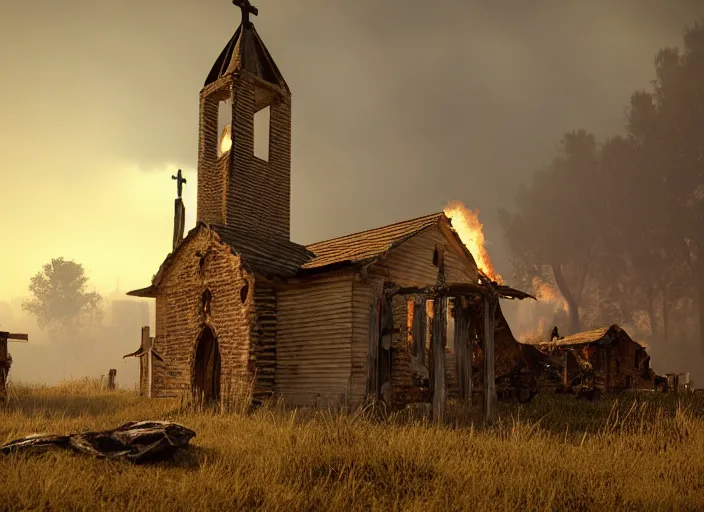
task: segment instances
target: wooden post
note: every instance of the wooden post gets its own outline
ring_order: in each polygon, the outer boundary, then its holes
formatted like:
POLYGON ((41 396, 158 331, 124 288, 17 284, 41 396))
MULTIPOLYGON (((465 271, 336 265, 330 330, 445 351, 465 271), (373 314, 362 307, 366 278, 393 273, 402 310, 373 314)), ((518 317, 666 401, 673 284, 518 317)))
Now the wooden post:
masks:
POLYGON ((496 401, 494 338, 496 300, 498 300, 494 297, 485 297, 484 302, 484 390, 485 394, 484 401, 484 416, 486 421, 490 421, 494 419, 495 415, 496 401))
POLYGON ((115 385, 116 369, 110 369, 109 371, 108 378, 108 382, 107 386, 109 390, 113 390, 115 389, 115 385))
POLYGON ((182 200, 179 196, 179 198, 175 199, 175 212, 174 221, 173 244, 173 250, 180 243, 183 238, 184 233, 185 221, 185 208, 182 200))
POLYGON ((563 352, 563 387, 565 391, 567 390, 568 386, 568 370, 567 366, 568 364, 568 360, 567 351, 563 352))
POLYGON ((421 364, 425 364, 426 338, 426 328, 427 314, 425 301, 425 297, 416 297, 414 301, 414 305, 412 331, 412 337, 417 361, 421 364))
POLYGON ((437 297, 434 301, 434 312, 432 338, 433 370, 433 397, 432 410, 433 422, 442 423, 444 419, 445 399, 446 395, 445 368, 445 353, 447 330, 447 297, 437 297))
POLYGON ((393 334, 397 331, 395 327, 394 318, 392 297, 386 294, 381 301, 380 316, 380 339, 378 357, 379 370, 378 375, 379 396, 387 406, 391 406, 393 402, 392 375, 393 343, 393 334))
MULTIPOLYGON (((445 381, 445 353, 447 330, 447 296, 440 297, 436 295, 433 300, 433 314, 431 338, 431 348, 433 369, 432 374, 432 419, 437 423, 442 423, 444 419, 445 399, 446 394, 445 381)), ((442 246, 436 246, 438 272, 435 286, 439 287, 445 284, 444 254, 446 249, 442 246)))
POLYGON ((146 396, 151 398, 152 376, 152 356, 151 352, 152 348, 151 344, 153 338, 150 337, 150 327, 145 325, 142 329, 142 338, 141 342, 143 353, 143 357, 146 358, 146 375, 143 377, 140 373, 140 380, 144 379, 143 395, 146 390, 146 396))
POLYGON ((380 320, 381 298, 376 295, 370 309, 369 322, 369 338, 367 368, 367 381, 366 392, 368 401, 375 402, 379 396, 379 363, 378 359, 380 340, 380 320))
POLYGON ((455 347, 459 398, 461 402, 471 405, 472 401, 472 378, 471 355, 471 344, 469 334, 469 309, 463 304, 464 300, 460 297, 455 298, 455 320, 454 343, 455 347))
POLYGON ((7 397, 6 382, 7 376, 11 362, 9 358, 8 347, 8 338, 4 334, 6 333, 0 333, 0 403, 4 402, 7 397))

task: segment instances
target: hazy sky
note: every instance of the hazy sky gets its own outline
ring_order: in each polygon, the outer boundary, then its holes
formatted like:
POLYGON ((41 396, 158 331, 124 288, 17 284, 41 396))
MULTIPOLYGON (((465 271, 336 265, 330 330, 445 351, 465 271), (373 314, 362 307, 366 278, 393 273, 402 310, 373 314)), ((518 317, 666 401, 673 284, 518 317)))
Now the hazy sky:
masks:
MULTIPOLYGON (((552 157, 563 130, 583 127, 601 136, 621 131, 624 108, 633 89, 647 88, 654 76, 653 57, 662 46, 680 45, 684 26, 704 16, 704 2, 666 0, 438 1, 402 0, 261 0, 255 25, 293 91, 292 238, 307 243, 441 210, 448 201, 458 199, 481 211, 492 256, 500 272, 510 274, 495 213, 498 206, 510 206, 517 185, 552 157)), ((188 228, 195 222, 198 95, 208 71, 239 23, 239 12, 229 0, 171 1, 154 0, 30 0, 3 5, 0 24, 0 300, 25 295, 29 279, 49 258, 62 256, 82 262, 99 291, 113 290, 119 277, 121 291, 146 286, 171 247, 175 185, 169 175, 181 166, 189 183, 184 188, 188 228)))

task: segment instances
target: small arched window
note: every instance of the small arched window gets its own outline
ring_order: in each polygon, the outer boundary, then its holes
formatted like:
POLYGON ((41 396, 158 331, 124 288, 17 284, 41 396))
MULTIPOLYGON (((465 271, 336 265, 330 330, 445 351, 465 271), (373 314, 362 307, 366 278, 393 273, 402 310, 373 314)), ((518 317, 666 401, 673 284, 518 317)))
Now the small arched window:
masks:
POLYGON ((211 290, 207 289, 203 292, 201 299, 201 307, 202 311, 205 316, 209 316, 211 313, 211 307, 212 295, 211 290))
POLYGON ((249 289, 249 285, 250 284, 246 283, 241 287, 240 292, 240 297, 242 304, 245 304, 247 300, 248 296, 249 289))

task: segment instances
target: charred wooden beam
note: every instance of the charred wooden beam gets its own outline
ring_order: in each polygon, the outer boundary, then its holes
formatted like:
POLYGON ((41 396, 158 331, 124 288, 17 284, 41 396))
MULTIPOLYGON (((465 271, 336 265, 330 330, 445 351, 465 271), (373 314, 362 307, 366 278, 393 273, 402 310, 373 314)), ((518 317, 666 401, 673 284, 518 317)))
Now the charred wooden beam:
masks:
POLYGON ((433 286, 421 287, 389 287, 385 289, 385 293, 395 295, 423 295, 431 297, 456 296, 465 296, 482 298, 488 295, 496 295, 502 298, 523 300, 521 299, 531 298, 535 300, 534 296, 511 288, 507 286, 497 286, 468 283, 444 283, 433 286))
MULTIPOLYGON (((433 303, 434 310, 433 314, 431 339, 432 349, 433 369, 432 418, 435 423, 443 423, 444 416, 446 392, 445 353, 447 329, 447 297, 436 297, 433 303)), ((438 272, 435 289, 442 289, 445 285, 444 252, 443 247, 436 247, 438 272)))
POLYGON ((28 334, 23 334, 13 333, 2 331, 0 331, 0 340, 7 341, 15 341, 28 342, 28 334))
POLYGON ((432 411, 433 421, 440 423, 444 421, 445 399, 446 395, 445 378, 445 355, 447 324, 447 298, 442 298, 434 302, 434 313, 432 335, 431 339, 432 347, 433 371, 433 392, 432 411))
POLYGON ((393 402, 392 381, 393 335, 395 330, 394 323, 393 305, 391 298, 387 296, 381 300, 380 317, 381 317, 380 328, 380 341, 378 349, 378 387, 377 396, 384 401, 387 406, 391 406, 393 402))
POLYGON ((495 365, 494 334, 495 314, 497 303, 497 297, 491 297, 487 296, 484 300, 484 330, 483 334, 484 348, 484 417, 486 421, 490 421, 494 419, 496 410, 496 404, 495 365))
POLYGON ((420 295, 430 297, 443 297, 457 295, 467 295, 481 297, 485 294, 485 289, 481 286, 468 283, 459 283, 455 284, 446 284, 438 286, 418 287, 398 287, 387 290, 387 293, 402 295, 420 295))
POLYGON ((455 299, 455 319, 454 342, 456 356, 457 376, 459 396, 460 401, 471 405, 472 401, 472 379, 471 356, 471 344, 469 335, 470 313, 469 308, 463 305, 461 299, 455 299))
POLYGON ((420 364, 424 364, 426 359, 425 354, 426 341, 425 339, 427 316, 425 300, 420 297, 416 297, 414 301, 412 332, 412 336, 414 347, 415 357, 420 364))

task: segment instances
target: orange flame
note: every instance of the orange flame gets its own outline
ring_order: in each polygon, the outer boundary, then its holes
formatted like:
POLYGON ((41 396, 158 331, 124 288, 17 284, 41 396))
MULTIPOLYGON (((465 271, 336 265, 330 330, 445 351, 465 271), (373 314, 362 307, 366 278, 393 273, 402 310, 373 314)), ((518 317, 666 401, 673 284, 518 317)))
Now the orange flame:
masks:
POLYGON ((445 215, 450 218, 453 229, 456 231, 462 241, 474 258, 480 270, 491 279, 499 284, 503 284, 503 279, 495 270, 487 252, 485 248, 485 240, 483 230, 483 225, 479 220, 479 209, 473 211, 469 209, 461 202, 457 201, 453 201, 446 206, 444 210, 445 215))
POLYGON ((224 128, 220 138, 220 142, 219 146, 221 155, 229 151, 232 147, 231 127, 228 123, 224 128))
POLYGON ((539 277, 534 277, 532 280, 532 284, 535 295, 538 301, 548 303, 555 303, 557 307, 561 308, 566 312, 568 312, 568 304, 559 292, 559 291, 552 286, 544 282, 539 277))

